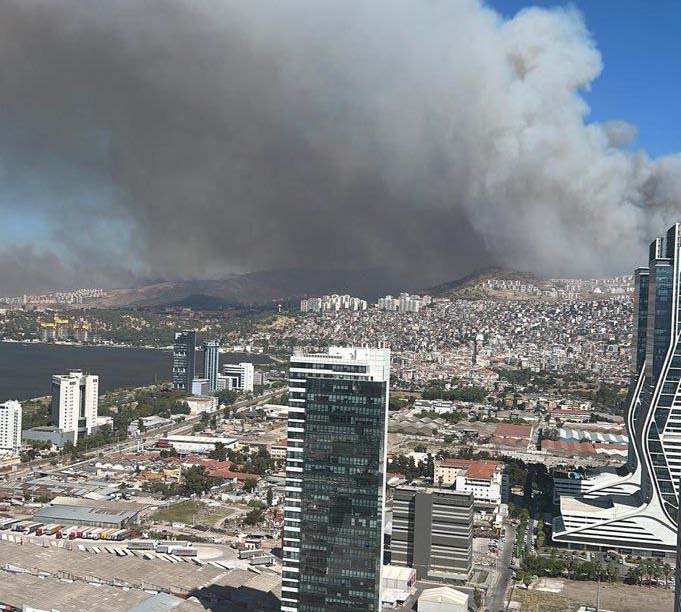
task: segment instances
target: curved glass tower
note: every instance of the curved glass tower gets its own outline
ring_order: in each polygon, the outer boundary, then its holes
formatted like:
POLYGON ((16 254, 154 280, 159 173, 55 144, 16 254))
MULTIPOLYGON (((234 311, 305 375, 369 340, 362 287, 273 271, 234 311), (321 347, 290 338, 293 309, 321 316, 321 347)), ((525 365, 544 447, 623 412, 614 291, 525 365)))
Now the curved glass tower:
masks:
POLYGON ((648 267, 635 270, 634 329, 632 344, 632 380, 628 396, 627 427, 631 439, 626 469, 618 475, 600 476, 601 482, 589 490, 588 495, 561 500, 561 515, 554 523, 554 540, 571 544, 618 548, 626 552, 636 550, 638 554, 671 555, 676 548, 676 541, 679 489, 681 473, 681 223, 675 223, 665 235, 650 244, 648 267))

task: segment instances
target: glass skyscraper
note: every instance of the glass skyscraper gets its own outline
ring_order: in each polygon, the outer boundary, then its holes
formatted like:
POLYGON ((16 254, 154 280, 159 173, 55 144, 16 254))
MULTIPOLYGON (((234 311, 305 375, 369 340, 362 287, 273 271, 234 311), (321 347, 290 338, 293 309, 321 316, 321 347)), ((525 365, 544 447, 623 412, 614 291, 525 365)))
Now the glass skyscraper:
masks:
POLYGON ((293 354, 290 364, 286 499, 283 547, 282 612, 378 612, 380 608, 380 584, 383 553, 383 522, 390 356, 388 349, 348 348, 333 347, 327 354, 293 354))
POLYGON ((217 382, 219 370, 219 352, 220 346, 218 341, 211 341, 209 342, 205 342, 203 346, 204 350, 204 378, 208 380, 209 384, 209 388, 212 393, 217 390, 217 382))
POLYGON ((635 271, 634 328, 632 343, 632 380, 629 391, 626 420, 630 443, 627 466, 616 474, 603 472, 590 478, 587 495, 561 500, 561 515, 554 524, 554 539, 566 543, 605 548, 617 548, 626 553, 673 557, 676 552, 678 503, 681 467, 681 223, 675 223, 663 237, 658 238, 650 244, 648 266, 635 271))
POLYGON ((192 384, 195 372, 196 331, 192 330, 187 330, 175 333, 172 370, 172 381, 174 390, 181 390, 191 392, 192 384))

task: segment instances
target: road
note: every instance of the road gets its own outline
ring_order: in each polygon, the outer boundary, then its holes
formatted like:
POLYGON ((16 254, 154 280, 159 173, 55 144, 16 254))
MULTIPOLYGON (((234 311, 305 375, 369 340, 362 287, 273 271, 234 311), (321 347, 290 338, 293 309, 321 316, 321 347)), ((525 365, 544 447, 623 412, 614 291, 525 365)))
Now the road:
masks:
MULTIPOLYGON (((191 432, 194 425, 200 422, 201 415, 186 418, 181 424, 162 427, 147 433, 144 437, 131 439, 124 442, 96 448, 85 453, 82 459, 74 463, 64 464, 41 470, 42 465, 48 465, 50 460, 42 460, 28 463, 15 472, 7 472, 6 477, 12 480, 31 472, 38 471, 46 474, 60 471, 67 467, 72 468, 87 463, 101 454, 108 455, 115 453, 133 450, 139 447, 153 446, 160 438, 166 435, 176 435, 191 432)), ((238 413, 254 407, 267 403, 284 392, 286 388, 282 387, 253 399, 243 400, 232 405, 238 413)))
POLYGON ((536 521, 531 518, 528 521, 526 537, 525 542, 526 551, 526 555, 531 555, 533 548, 533 537, 534 529, 536 521))
POLYGON ((506 541, 502 551, 497 562, 497 581, 493 584, 488 593, 489 596, 485 607, 492 612, 501 612, 505 610, 504 604, 505 596, 508 586, 513 574, 510 568, 513 554, 513 549, 515 544, 516 528, 511 525, 507 525, 505 532, 506 541))

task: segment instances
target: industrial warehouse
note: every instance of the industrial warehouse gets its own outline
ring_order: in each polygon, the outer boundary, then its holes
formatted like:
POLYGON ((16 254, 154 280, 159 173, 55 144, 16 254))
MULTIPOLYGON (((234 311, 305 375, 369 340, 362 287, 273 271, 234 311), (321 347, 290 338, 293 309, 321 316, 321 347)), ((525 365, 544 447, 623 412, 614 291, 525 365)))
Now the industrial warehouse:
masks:
POLYGON ((65 525, 79 525, 120 530, 133 522, 146 507, 145 505, 127 502, 109 501, 92 501, 83 499, 59 497, 34 515, 34 520, 46 523, 57 523, 65 525))

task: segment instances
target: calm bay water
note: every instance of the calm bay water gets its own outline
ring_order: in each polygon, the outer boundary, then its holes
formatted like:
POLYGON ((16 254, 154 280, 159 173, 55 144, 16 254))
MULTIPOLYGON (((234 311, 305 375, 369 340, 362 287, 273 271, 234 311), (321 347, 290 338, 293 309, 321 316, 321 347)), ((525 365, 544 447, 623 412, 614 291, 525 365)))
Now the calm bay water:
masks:
MULTIPOLYGON (((141 386, 171 380, 172 353, 166 350, 108 347, 75 346, 48 344, 31 344, 0 342, 0 403, 10 399, 27 399, 51 394, 51 376, 77 369, 99 375, 99 388, 102 393, 116 388, 141 386)), ((272 362, 268 356, 243 353, 220 354, 220 364, 247 361, 263 364, 272 362)), ((197 351, 196 361, 197 375, 200 375, 203 365, 202 351, 197 351)))
POLYGON ((100 376, 100 391, 104 392, 121 387, 133 387, 171 380, 172 353, 168 351, 149 349, 102 347, 88 347, 46 344, 29 344, 0 342, 0 402, 10 399, 25 399, 51 394, 51 376, 73 369, 83 370, 100 376))

